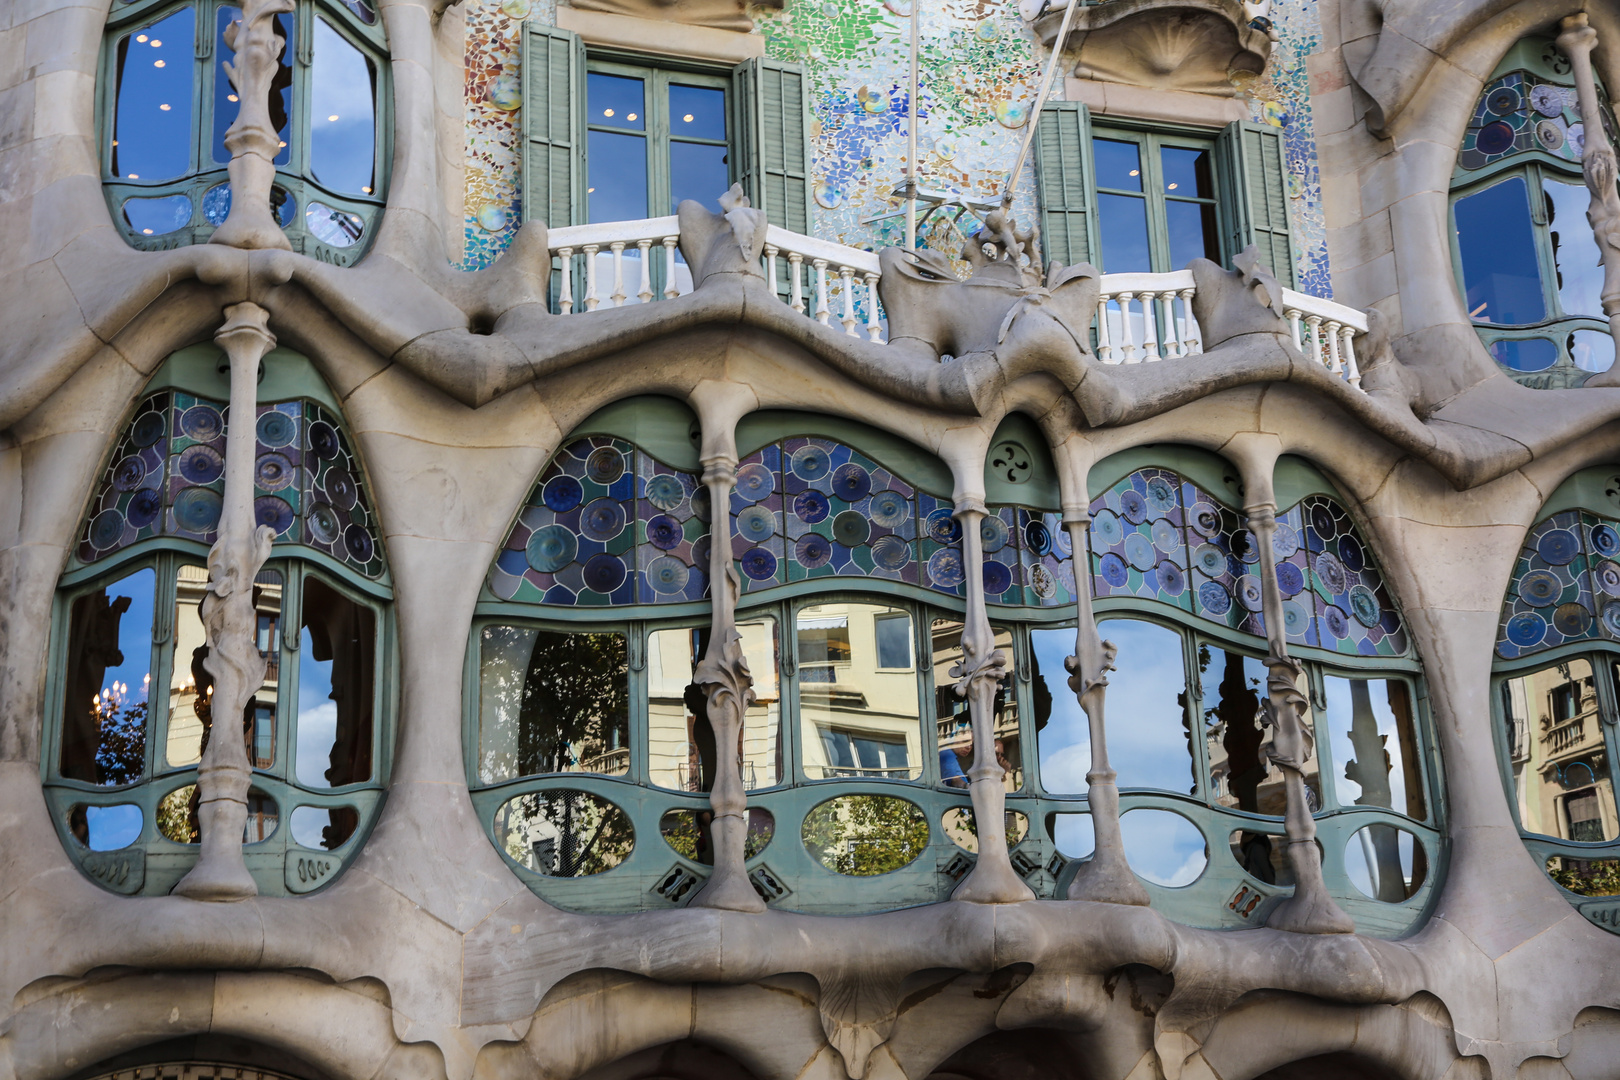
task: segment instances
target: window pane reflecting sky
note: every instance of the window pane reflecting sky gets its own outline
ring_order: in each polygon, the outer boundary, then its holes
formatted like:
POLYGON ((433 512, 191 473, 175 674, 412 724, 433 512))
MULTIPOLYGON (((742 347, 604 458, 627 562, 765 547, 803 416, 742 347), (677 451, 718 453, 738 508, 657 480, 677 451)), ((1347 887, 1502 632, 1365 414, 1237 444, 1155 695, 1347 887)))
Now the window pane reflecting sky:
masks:
POLYGON ((188 6, 150 26, 128 34, 118 44, 118 85, 111 171, 120 178, 157 181, 185 175, 190 169, 193 105, 192 94, 195 23, 193 9, 188 6))

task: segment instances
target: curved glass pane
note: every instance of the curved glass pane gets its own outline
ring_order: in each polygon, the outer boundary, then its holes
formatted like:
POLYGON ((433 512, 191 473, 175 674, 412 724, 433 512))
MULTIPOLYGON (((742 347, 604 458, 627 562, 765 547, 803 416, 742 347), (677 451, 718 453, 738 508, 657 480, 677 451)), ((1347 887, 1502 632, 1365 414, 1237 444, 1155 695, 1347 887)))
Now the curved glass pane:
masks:
POLYGON ((1536 337, 1523 339, 1502 339, 1491 343, 1488 347, 1491 354, 1496 361, 1511 370, 1525 372, 1540 371, 1552 366, 1558 360, 1558 351, 1556 343, 1549 339, 1536 337))
MULTIPOLYGON (((938 760, 943 784, 966 790, 975 752, 968 701, 955 692, 955 680, 949 672, 962 659, 961 638, 963 623, 954 619, 939 619, 932 622, 932 639, 938 760)), ((1012 685, 1013 644, 1010 630, 993 626, 995 647, 1008 659, 1008 672, 998 684, 992 703, 993 752, 1003 771, 1004 788, 1015 792, 1023 786, 1021 732, 1016 695, 1012 685)), ((896 640, 892 664, 909 667, 911 624, 909 616, 892 617, 876 620, 880 666, 884 666, 883 651, 885 631, 890 631, 896 640)))
MULTIPOLYGON (((1283 772, 1271 764, 1267 751, 1275 731, 1262 723, 1261 704, 1267 694, 1267 669, 1259 660, 1200 641, 1198 655, 1202 693, 1202 713, 1213 794, 1218 805, 1253 813, 1281 817, 1287 807, 1283 772)), ((1304 782, 1308 807, 1313 812, 1321 808, 1319 756, 1314 753, 1304 767, 1304 782)), ((1304 694, 1306 677, 1302 672, 1299 685, 1304 694)))
MULTIPOLYGON (((1074 653, 1075 633, 1074 629, 1032 629, 1030 635, 1033 660, 1033 699, 1039 775, 1042 788, 1052 794, 1084 794, 1088 789, 1087 775, 1091 762, 1089 721, 1067 681, 1068 673, 1063 662, 1074 653)), ((1058 826, 1063 829, 1073 815, 1059 815, 1058 826)))
POLYGON ((110 806, 76 804, 70 809, 68 817, 69 830, 80 843, 92 851, 106 851, 122 849, 135 842, 141 834, 144 818, 141 808, 135 804, 121 804, 110 806))
POLYGON ((1477 322, 1499 324, 1527 324, 1541 321, 1547 314, 1535 244, 1526 183, 1522 176, 1517 176, 1457 200, 1453 209, 1468 315, 1477 322))
MULTIPOLYGON (((712 811, 705 808, 697 810, 679 809, 667 811, 660 819, 660 833, 671 848, 686 858, 705 865, 712 865, 714 856, 711 836, 712 811)), ((748 812, 748 830, 745 837, 744 859, 752 859, 768 846, 774 834, 774 817, 769 811, 759 807, 749 807, 748 812)))
POLYGON ((133 783, 145 775, 145 765, 156 573, 145 567, 75 599, 69 614, 60 771, 63 777, 108 786, 133 783))
MULTIPOLYGON (((970 853, 977 855, 979 851, 979 840, 974 812, 970 807, 952 807, 942 815, 941 826, 947 838, 957 846, 970 853)), ((1028 831, 1028 817, 1017 810, 1006 810, 1004 814, 1004 829, 1006 845, 1009 850, 1021 843, 1028 831)))
POLYGON ((191 168, 195 20, 193 8, 188 6, 151 25, 121 36, 116 47, 116 100, 110 172, 119 179, 157 181, 185 175, 191 168))
POLYGON ((1528 831, 1581 842, 1614 840, 1620 832, 1592 665, 1584 658, 1576 658, 1505 680, 1500 687, 1504 735, 1521 826, 1528 831))
POLYGON ((625 637, 617 633, 565 632, 508 626, 490 626, 482 630, 478 775, 481 783, 497 783, 525 775, 568 772, 627 773, 630 764, 628 668, 625 637))
POLYGON ((877 646, 878 622, 900 611, 886 605, 837 603, 801 607, 795 615, 804 770, 809 779, 858 776, 916 780, 921 774, 921 729, 917 673, 912 669, 886 669, 881 666, 877 646))
POLYGON ((364 231, 364 223, 359 215, 339 210, 317 201, 312 201, 307 205, 305 213, 306 225, 316 239, 332 247, 345 248, 352 246, 360 240, 364 231))
POLYGON ((1336 770, 1333 789, 1340 805, 1378 806, 1394 810, 1420 820, 1425 817, 1421 762, 1407 684, 1397 680, 1352 679, 1330 676, 1324 679, 1327 707, 1321 718, 1336 770))
POLYGON ((176 231, 189 225, 192 214, 192 202, 187 196, 179 194, 161 197, 134 197, 126 199, 122 205, 125 220, 134 231, 143 235, 162 235, 176 231))
POLYGON ((1246 873, 1264 883, 1282 886, 1292 886, 1295 882, 1292 866, 1286 855, 1286 839, 1284 835, 1237 829, 1229 835, 1229 845, 1233 858, 1246 873))
POLYGON ((247 798, 248 815, 244 828, 243 844, 254 844, 270 839, 274 834, 278 826, 279 817, 277 804, 274 798, 267 793, 257 788, 250 788, 247 798))
POLYGON ((1546 860, 1546 871, 1562 887, 1581 896, 1609 896, 1620 895, 1620 859, 1582 859, 1564 855, 1553 855, 1546 860))
POLYGON ((1613 365, 1615 357, 1615 342, 1611 332, 1585 329, 1574 331, 1568 338, 1567 347, 1575 366, 1581 370, 1595 373, 1609 370, 1613 365))
POLYGON ((1094 824, 1090 813, 1058 813, 1052 815, 1048 820, 1054 846, 1061 855, 1070 860, 1085 859, 1095 851, 1094 824))
POLYGON ((583 877, 602 873, 621 864, 634 848, 634 830, 628 815, 618 806, 589 792, 563 789, 524 794, 504 803, 495 813, 494 829, 497 846, 516 862, 535 873, 555 877, 583 877))
MULTIPOLYGON (((649 632, 647 639, 647 677, 650 779, 655 785, 668 789, 694 792, 711 790, 718 758, 704 694, 691 685, 692 676, 709 643, 706 626, 699 628, 670 628, 649 632)), ((748 789, 768 787, 780 782, 783 772, 778 648, 775 619, 768 617, 745 617, 737 624, 757 699, 745 714, 742 738, 743 782, 748 789)))
POLYGON ((1605 318, 1600 300, 1605 270, 1598 264, 1601 254, 1586 215, 1590 202, 1590 194, 1584 183, 1579 181, 1566 182, 1548 177, 1542 181, 1554 261, 1560 308, 1564 315, 1605 318))
POLYGON ((332 807, 298 806, 291 812, 289 824, 293 841, 302 846, 315 849, 335 850, 348 840, 358 826, 359 816, 355 807, 332 807))
POLYGON ((304 584, 298 672, 295 777, 301 785, 317 788, 335 787, 364 781, 371 776, 376 621, 370 608, 352 601, 318 579, 308 578, 304 584))
POLYGON ((1145 621, 1110 619, 1099 624, 1102 637, 1118 646, 1114 672, 1110 673, 1106 701, 1108 757, 1120 789, 1151 788, 1187 793, 1196 790, 1191 743, 1192 734, 1186 711, 1186 681, 1180 632, 1145 621))
POLYGON ((197 789, 195 783, 172 790, 159 801, 156 822, 159 834, 176 843, 191 844, 199 843, 200 829, 197 818, 197 789))
MULTIPOLYGON (((206 591, 209 571, 196 564, 176 567, 173 633, 175 646, 171 675, 165 757, 169 767, 193 765, 199 761, 212 725, 211 704, 215 678, 204 665, 209 653, 199 608, 206 591)), ((250 760, 254 768, 269 768, 276 762, 275 723, 279 681, 279 628, 283 585, 279 571, 262 571, 255 580, 253 598, 258 620, 256 635, 261 655, 267 659, 265 679, 246 706, 247 740, 250 760)))
POLYGON ((847 876, 875 876, 903 868, 917 859, 927 848, 930 833, 927 818, 918 806, 907 800, 890 796, 854 795, 832 799, 812 809, 803 822, 802 839, 811 856, 828 869, 847 876))
POLYGON ((315 179, 334 191, 357 195, 371 195, 374 191, 375 137, 375 66, 367 56, 341 36, 326 20, 315 19, 310 89, 310 168, 315 179))
POLYGON ((1137 875, 1158 885, 1174 888, 1190 885, 1199 878, 1208 863, 1208 847, 1199 829, 1184 816, 1165 810, 1138 808, 1120 815, 1120 828, 1127 861, 1137 875))
MULTIPOLYGON (((222 6, 217 11, 215 32, 214 93, 212 155, 216 163, 227 163, 232 156, 224 143, 224 137, 239 112, 238 96, 225 69, 226 64, 234 64, 235 53, 226 42, 225 33, 230 24, 242 17, 241 8, 234 6, 222 6)), ((290 120, 293 102, 293 64, 295 44, 295 15, 288 13, 276 16, 275 31, 283 43, 277 70, 272 80, 270 102, 270 118, 279 135, 280 149, 274 163, 279 167, 291 163, 290 120)))
POLYGON ((1361 828, 1349 838, 1344 853, 1346 872, 1353 885, 1367 897, 1389 903, 1400 903, 1415 894, 1426 878, 1427 858, 1422 844, 1411 832, 1386 824, 1375 824, 1361 828))

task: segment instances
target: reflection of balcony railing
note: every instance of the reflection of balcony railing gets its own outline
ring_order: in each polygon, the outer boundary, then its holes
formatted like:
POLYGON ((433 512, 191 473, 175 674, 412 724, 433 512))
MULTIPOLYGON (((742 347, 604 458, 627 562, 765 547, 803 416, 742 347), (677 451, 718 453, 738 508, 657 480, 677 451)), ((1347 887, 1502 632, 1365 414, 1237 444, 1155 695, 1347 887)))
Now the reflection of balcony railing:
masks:
POLYGON ((1546 748, 1546 757, 1551 759, 1576 750, 1583 749, 1588 740, 1587 729, 1587 720, 1590 714, 1575 717, 1550 729, 1543 738, 1546 748))
MULTIPOLYGON (((678 216, 570 226, 550 231, 548 248, 567 271, 559 274, 558 310, 564 314, 593 312, 605 302, 613 307, 673 298, 691 289, 684 265, 677 269, 676 251, 680 237, 678 216), (653 291, 654 248, 663 249, 663 297, 653 291), (583 261, 583 295, 575 297, 576 258, 583 261), (611 291, 604 297, 601 277, 609 278, 611 291)), ((792 232, 769 225, 760 268, 787 305, 829 327, 836 307, 845 335, 880 341, 879 260, 875 253, 792 232), (856 314, 864 297, 865 325, 856 314)), ((1093 333, 1098 357, 1105 364, 1126 364, 1181 359, 1203 353, 1202 335, 1191 310, 1197 287, 1190 269, 1167 273, 1104 274, 1093 333)), ((1283 306, 1297 346, 1313 360, 1359 389, 1360 375, 1352 339, 1369 328, 1364 313, 1329 300, 1283 288, 1283 306)))
POLYGON ((609 774, 617 774, 627 772, 629 768, 630 752, 628 748, 622 748, 582 759, 579 767, 581 771, 609 774))
POLYGON ((859 778, 882 777, 909 778, 912 772, 911 766, 880 767, 822 766, 822 778, 859 778))
MULTIPOLYGON (((689 764, 683 762, 677 764, 677 784, 678 790, 693 792, 701 792, 701 782, 700 777, 692 775, 689 764)), ((756 771, 753 761, 744 761, 740 763, 745 789, 752 790, 757 786, 756 771)))

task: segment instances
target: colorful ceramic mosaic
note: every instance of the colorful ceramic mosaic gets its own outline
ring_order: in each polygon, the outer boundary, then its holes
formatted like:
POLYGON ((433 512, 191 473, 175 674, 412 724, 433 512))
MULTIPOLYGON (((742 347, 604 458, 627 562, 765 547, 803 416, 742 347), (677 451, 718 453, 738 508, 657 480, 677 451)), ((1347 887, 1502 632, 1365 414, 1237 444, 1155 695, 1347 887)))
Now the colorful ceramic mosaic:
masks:
MULTIPOLYGON (((1477 170, 1524 152, 1539 150, 1579 167, 1584 147, 1584 127, 1574 87, 1555 84, 1532 72, 1515 70, 1491 82, 1481 94, 1459 153, 1458 166, 1464 170, 1477 170)), ((1567 70, 1568 61, 1554 52, 1554 61, 1567 70)), ((1605 111, 1604 118, 1613 136, 1613 121, 1605 111)))
MULTIPOLYGON (((868 251, 903 242, 904 223, 892 191, 905 179, 907 146, 909 7, 873 0, 797 0, 781 9, 751 9, 770 58, 804 64, 811 83, 812 234, 868 251)), ((1038 45, 1014 4, 1003 0, 942 0, 922 8, 918 115, 919 171, 923 187, 978 198, 998 197, 1020 146, 1048 51, 1038 45)), ((535 0, 467 0, 465 266, 472 270, 486 265, 508 246, 520 217, 520 35, 522 18, 554 23, 554 6, 535 0)), ((1281 37, 1264 76, 1238 76, 1234 87, 1256 121, 1281 127, 1285 133, 1291 214, 1301 292, 1331 296, 1306 58, 1323 47, 1315 0, 1277 0, 1270 14, 1281 37)), ((919 244, 956 254, 972 218, 955 225, 942 215, 924 227, 919 244)), ((1014 202, 1019 221, 1035 218, 1035 176, 1027 167, 1014 202)), ((1056 81, 1052 98, 1062 98, 1062 79, 1056 81)))
POLYGON ((1544 520, 1530 531, 1515 568, 1504 610, 1497 650, 1504 659, 1515 659, 1575 641, 1620 639, 1620 528, 1620 523, 1580 511, 1566 511, 1544 520))
MULTIPOLYGON (((143 401, 114 454, 112 467, 95 499, 77 557, 86 564, 140 541, 162 535, 212 544, 216 537, 224 485, 226 425, 224 403, 166 390, 143 401)), ((385 565, 357 460, 339 420, 313 401, 292 401, 257 406, 254 508, 257 523, 275 531, 274 542, 301 544, 318 549, 368 577, 380 577, 385 565)))
POLYGON ((490 571, 489 588, 498 599, 569 606, 594 606, 669 603, 699 600, 708 594, 708 496, 696 475, 667 467, 629 442, 601 435, 574 441, 559 452, 537 482, 490 571))
MULTIPOLYGON (((1263 597, 1257 544, 1237 513, 1171 470, 1149 467, 1130 474, 1092 502, 1090 537, 1094 595, 1098 598, 1126 596, 1157 601, 1243 633, 1264 637, 1263 597)), ((1356 655, 1404 655, 1408 648, 1404 626, 1368 550, 1343 508, 1327 497, 1313 495, 1279 516, 1273 542, 1288 641, 1356 655)))

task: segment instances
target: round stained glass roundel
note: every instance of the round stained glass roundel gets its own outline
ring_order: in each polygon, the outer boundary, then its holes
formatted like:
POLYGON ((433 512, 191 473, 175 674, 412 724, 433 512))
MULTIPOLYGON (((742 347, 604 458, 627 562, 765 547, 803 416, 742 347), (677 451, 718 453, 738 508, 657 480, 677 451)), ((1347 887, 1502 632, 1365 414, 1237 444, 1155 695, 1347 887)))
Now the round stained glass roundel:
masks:
POLYGON ((326 421, 316 421, 310 425, 308 436, 310 450, 318 457, 324 460, 331 460, 339 454, 341 446, 336 430, 326 421))
POLYGON ((595 449, 586 459, 585 470, 587 477, 595 483, 606 486, 615 482, 624 474, 624 458, 622 453, 614 447, 606 446, 595 449))
POLYGON ((770 538, 776 531, 775 516, 770 509, 759 505, 752 505, 737 513, 736 524, 738 535, 753 543, 760 543, 770 538))
POLYGON ((990 595, 999 596, 1007 591, 1012 586, 1012 575, 1010 570, 1005 564, 992 560, 988 560, 983 563, 983 579, 985 592, 990 595))
POLYGON ((1149 510, 1156 516, 1166 515, 1174 509, 1176 503, 1175 486, 1163 477, 1155 477, 1147 480, 1145 496, 1149 510))
POLYGON ((1304 588, 1304 577, 1302 571, 1295 565, 1291 563, 1281 563, 1276 566, 1276 575, 1279 588, 1283 596, 1291 597, 1301 592, 1304 588))
POLYGON ((182 478, 190 484, 199 485, 206 485, 220 478, 223 473, 224 462, 222 456, 210 446, 200 444, 189 447, 179 457, 178 470, 182 478))
POLYGON ((926 533, 934 542, 945 545, 953 545, 961 540, 961 531, 960 524, 954 517, 950 507, 941 507, 929 512, 925 522, 926 533))
POLYGON ((580 521, 580 530, 583 535, 592 540, 603 542, 613 539, 623 530, 626 520, 624 509, 618 501, 606 498, 599 498, 587 504, 581 512, 580 521))
POLYGON ((834 470, 832 477, 832 488, 835 495, 847 502, 856 502, 866 497, 871 489, 871 478, 867 471, 860 465, 853 463, 847 463, 834 470))
POLYGON ((185 410, 180 419, 181 431, 188 437, 201 442, 209 442, 219 437, 223 431, 223 419, 219 411, 208 405, 196 405, 185 410))
POLYGON ((1042 521, 1032 520, 1026 524, 1024 531, 1025 542, 1029 549, 1037 556, 1045 557, 1052 551, 1052 537, 1049 529, 1042 521))
POLYGON ((1183 592, 1186 586, 1185 577, 1181 569, 1172 562, 1166 560, 1159 563, 1154 571, 1157 583, 1161 591, 1169 595, 1178 596, 1183 592))
POLYGON ((1220 532, 1220 514, 1215 507, 1207 503, 1199 503, 1192 508, 1188 515, 1188 520, 1195 532, 1206 539, 1214 539, 1220 532))
POLYGON ((848 548, 858 547, 866 543, 870 535, 870 525, 866 518, 857 511, 849 510, 838 514, 833 521, 833 537, 839 543, 848 548))
POLYGON ((95 548, 104 550, 116 544, 122 539, 125 529, 125 519, 117 509, 109 509, 99 514, 93 519, 89 532, 90 542, 95 548))
POLYGON ((891 490, 886 490, 872 494, 869 504, 869 511, 874 524, 887 529, 895 529, 903 525, 909 516, 909 504, 903 495, 891 490))
POLYGON ((1611 558, 1620 553, 1620 534, 1611 525, 1603 524, 1595 527, 1591 530, 1591 541, 1593 549, 1604 558, 1611 558))
POLYGON ((309 510, 308 521, 311 534, 317 542, 326 545, 334 543, 341 535, 341 525, 336 512, 329 506, 323 503, 317 503, 309 510))
POLYGON ((1030 568, 1030 586, 1041 600, 1049 600, 1055 596, 1057 589, 1057 582, 1051 571, 1043 564, 1036 564, 1030 568))
POLYGON ((1611 636, 1620 637, 1620 601, 1611 601, 1605 604, 1601 612, 1601 618, 1604 628, 1611 636))
POLYGON ((294 513, 292 508, 285 500, 272 496, 264 496, 255 499, 254 507, 256 524, 270 527, 278 535, 286 530, 293 523, 294 513))
POLYGON ((825 519, 830 511, 830 503, 826 495, 816 489, 809 489, 796 495, 793 502, 794 513, 800 520, 808 524, 816 524, 825 519))
POLYGON ((743 466, 736 472, 735 489, 738 495, 750 502, 756 502, 767 497, 774 491, 775 481, 771 470, 757 462, 743 466))
POLYGON ((1167 553, 1175 551, 1179 546, 1179 539, 1175 527, 1165 518, 1158 518, 1151 523, 1150 534, 1154 546, 1167 553))
POLYGON ((1483 154, 1490 156, 1501 155, 1513 147, 1516 133, 1512 125, 1504 121, 1497 121, 1487 125, 1479 131, 1476 140, 1476 148, 1483 154))
POLYGON ((1231 597, 1219 582, 1209 581, 1204 583, 1199 587, 1198 594, 1199 601, 1203 610, 1214 616, 1223 616, 1231 609, 1231 597))
POLYGON ((586 587, 600 593, 607 594, 618 588, 626 580, 627 572, 624 562, 617 557, 606 553, 602 553, 589 558, 582 569, 582 574, 586 587))
POLYGON ((374 542, 365 528, 357 524, 351 524, 344 531, 344 548, 349 557, 358 563, 365 563, 370 561, 374 553, 374 542))
POLYGON ((1535 607, 1546 607, 1556 603, 1562 591, 1562 583, 1556 574, 1546 570, 1534 570, 1524 575, 1519 582, 1519 595, 1527 603, 1535 607))
POLYGON ((963 577, 961 557, 956 551, 949 549, 941 549, 931 556, 928 563, 929 578, 937 586, 947 589, 954 589, 962 583, 963 577))
POLYGON ((1227 572, 1227 559, 1225 553, 1215 545, 1206 543, 1196 548, 1193 554, 1194 565, 1207 576, 1215 577, 1227 572))
POLYGON ((133 496, 127 509, 127 516, 130 525, 138 529, 143 528, 155 521, 161 510, 161 497, 158 491, 151 489, 142 489, 133 496))
POLYGON ((827 475, 831 468, 830 459, 826 451, 816 445, 805 445, 791 455, 791 464, 793 472, 802 479, 811 482, 818 481, 827 475))
POLYGON ((645 497, 656 508, 663 511, 670 511, 678 507, 685 497, 684 487, 677 477, 666 474, 659 474, 651 477, 646 482, 645 497))
POLYGON ((219 494, 207 488, 188 488, 180 493, 173 503, 174 518, 180 528, 191 533, 205 533, 217 525, 223 503, 219 494))
POLYGON ((1543 617, 1535 612, 1522 612, 1508 619, 1505 629, 1505 635, 1510 643, 1521 648, 1529 648, 1541 642, 1545 637, 1547 625, 1543 617))
POLYGON ((909 545, 898 536, 890 535, 880 538, 872 544, 871 552, 874 564, 883 569, 893 571, 903 568, 910 560, 909 545))
POLYGON ((980 528, 982 548, 985 554, 990 554, 1000 551, 1007 543, 1011 532, 1004 521, 999 516, 987 516, 982 520, 980 528))
POLYGON ((1285 630, 1289 636, 1303 636, 1309 624, 1309 615, 1303 605, 1296 601, 1290 600, 1283 603, 1283 610, 1285 630))
POLYGON ((1324 611, 1323 621, 1332 637, 1336 639, 1342 639, 1348 636, 1349 630, 1349 621, 1343 610, 1335 605, 1328 605, 1324 611))
POLYGON ((646 524, 647 541, 660 550, 668 551, 678 546, 684 540, 684 531, 679 521, 667 515, 658 515, 649 519, 646 524))
POLYGON ((827 564, 832 556, 832 543, 825 537, 816 533, 810 533, 800 538, 796 546, 795 554, 799 564, 807 569, 815 569, 827 564))
POLYGON ((1544 534, 1537 542, 1537 553, 1548 563, 1554 565, 1566 565, 1572 561, 1579 552, 1579 543, 1574 533, 1564 529, 1553 529, 1544 534))
POLYGON ((1125 586, 1129 579, 1129 571, 1124 560, 1114 553, 1110 553, 1103 556, 1099 562, 1099 573, 1107 584, 1114 588, 1120 588, 1125 586))
POLYGON ((537 530, 530 536, 525 551, 526 560, 534 570, 545 573, 554 573, 575 560, 577 553, 577 542, 573 533, 564 526, 550 525, 537 530))
POLYGON ((1351 611, 1357 621, 1369 628, 1377 626, 1382 617, 1382 608, 1372 590, 1363 585, 1356 585, 1348 592, 1351 611))
POLYGON ((1311 525, 1319 538, 1324 541, 1333 538, 1337 532, 1336 522, 1332 513, 1325 505, 1318 504, 1311 509, 1310 514, 1311 525))
POLYGON ((1553 627, 1566 638, 1576 638, 1585 636, 1591 627, 1592 616, 1588 609, 1578 603, 1566 603, 1555 609, 1552 621, 1553 627))
POLYGON ((662 595, 672 595, 680 593, 686 588, 690 575, 690 568, 674 556, 662 556, 652 560, 648 565, 646 572, 648 583, 653 590, 662 595))
POLYGON ((1146 535, 1134 532, 1127 536, 1124 547, 1125 557, 1134 568, 1144 572, 1153 568, 1157 561, 1157 555, 1151 542, 1146 535))
POLYGON ((131 436, 132 442, 139 447, 153 446, 163 436, 166 427, 163 414, 158 412, 149 412, 139 416, 133 426, 131 436))
POLYGON ((1244 608, 1251 612, 1259 612, 1263 605, 1263 595, 1260 581, 1258 577, 1252 574, 1243 576, 1237 583, 1238 599, 1244 608))
POLYGON ((542 499, 547 508, 557 513, 564 513, 578 506, 583 498, 583 487, 577 479, 571 476, 559 475, 546 482, 542 490, 542 499))
POLYGON ((262 454, 255 463, 255 484, 266 491, 278 491, 290 485, 295 477, 295 471, 291 462, 283 455, 274 452, 262 454))
POLYGON ((778 562, 774 554, 766 548, 756 547, 744 553, 740 560, 741 567, 745 575, 756 581, 770 580, 775 576, 778 562))
POLYGON ((1148 506, 1145 496, 1133 489, 1128 489, 1120 495, 1120 513, 1125 519, 1133 524, 1140 524, 1147 518, 1148 506))
POLYGON ((1273 534, 1273 550, 1278 559, 1285 559, 1293 555, 1299 549, 1299 540, 1297 531, 1292 527, 1283 523, 1278 523, 1273 534))
POLYGON ((1620 597, 1620 564, 1604 559, 1594 570, 1594 578, 1600 590, 1606 595, 1620 597))
POLYGON ((1509 116, 1518 112, 1522 104, 1522 98, 1518 90, 1510 86, 1501 86, 1491 92, 1487 98, 1486 105, 1489 112, 1498 116, 1509 116))
POLYGON ((328 470, 322 480, 322 488, 330 503, 340 509, 349 509, 355 506, 358 500, 358 487, 352 475, 345 470, 334 468, 328 470))
POLYGON ((1119 517, 1110 511, 1102 510, 1093 519, 1091 527, 1097 547, 1110 548, 1119 544, 1125 535, 1119 517))
POLYGON ((270 448, 278 448, 289 445, 297 435, 297 425, 295 420, 287 414, 279 411, 271 410, 259 417, 256 426, 256 437, 259 442, 270 448))
POLYGON ((131 455, 118 462, 113 471, 113 487, 119 491, 130 491, 136 489, 147 476, 147 466, 138 455, 131 455))
POLYGON ((1347 581, 1345 568, 1338 558, 1331 553, 1323 551, 1317 554, 1315 561, 1316 574, 1323 586, 1330 593, 1335 595, 1343 592, 1347 581))

